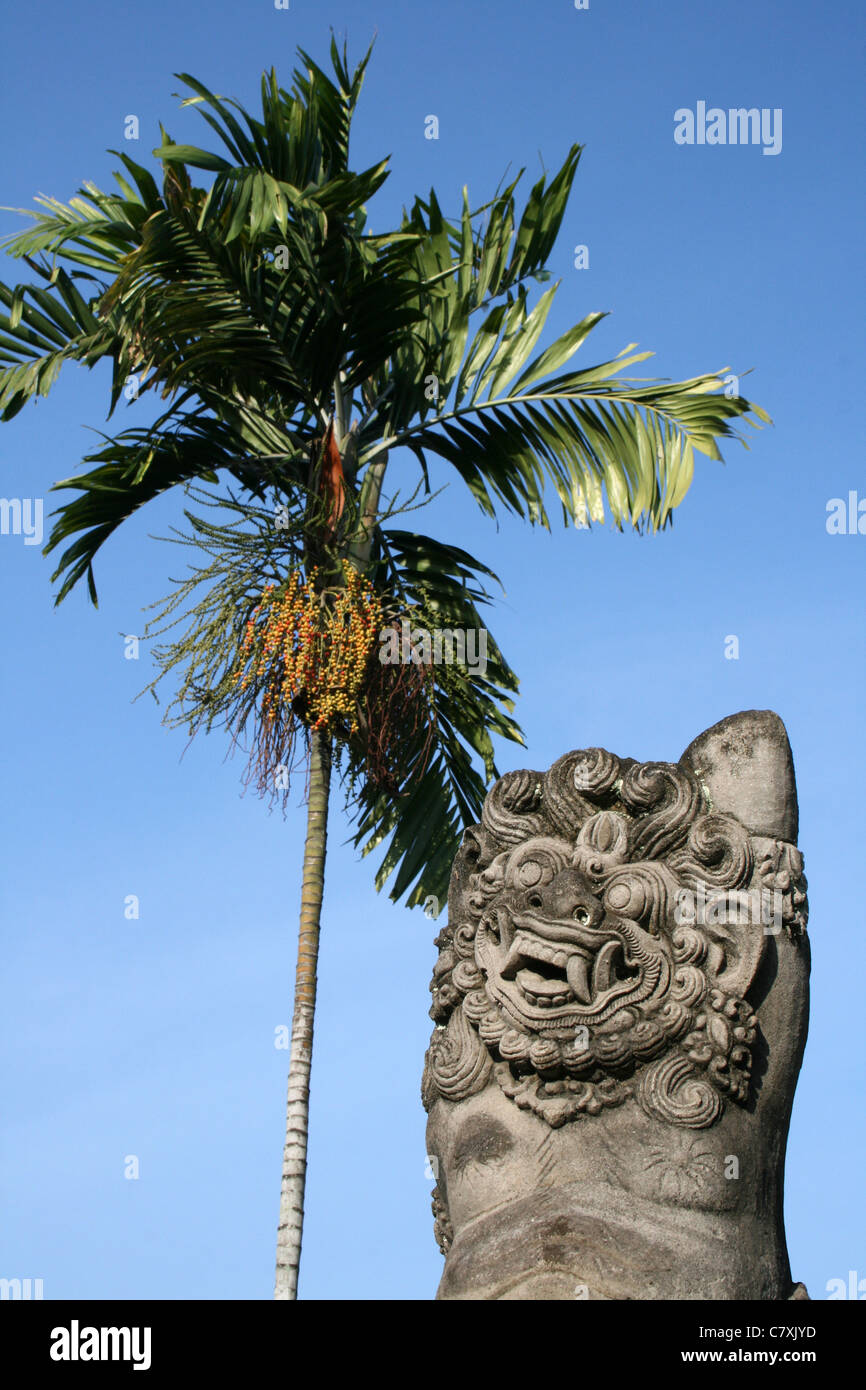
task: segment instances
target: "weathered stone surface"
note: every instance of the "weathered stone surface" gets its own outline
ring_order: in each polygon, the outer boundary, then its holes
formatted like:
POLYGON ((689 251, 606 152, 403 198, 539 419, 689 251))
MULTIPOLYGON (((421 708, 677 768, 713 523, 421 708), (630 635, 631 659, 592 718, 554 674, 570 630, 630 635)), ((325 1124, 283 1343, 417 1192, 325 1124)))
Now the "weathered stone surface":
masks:
POLYGON ((784 725, 769 711, 736 714, 699 736, 677 763, 638 763, 596 748, 568 753, 546 772, 516 771, 497 781, 485 801, 481 824, 466 832, 451 875, 448 924, 439 935, 431 1014, 437 1024, 424 1066, 423 1095, 429 1114, 427 1147, 438 1174, 434 1198, 436 1233, 446 1258, 439 1299, 783 1299, 806 1296, 791 1280, 782 1217, 784 1153, 793 1095, 807 1031, 809 955, 802 856, 796 847, 797 805, 792 760, 784 725))
POLYGON ((750 711, 727 718, 702 734, 687 748, 682 760, 689 762, 701 779, 716 809, 733 814, 752 832, 796 844, 798 833, 798 810, 792 754, 783 722, 771 711, 750 711))

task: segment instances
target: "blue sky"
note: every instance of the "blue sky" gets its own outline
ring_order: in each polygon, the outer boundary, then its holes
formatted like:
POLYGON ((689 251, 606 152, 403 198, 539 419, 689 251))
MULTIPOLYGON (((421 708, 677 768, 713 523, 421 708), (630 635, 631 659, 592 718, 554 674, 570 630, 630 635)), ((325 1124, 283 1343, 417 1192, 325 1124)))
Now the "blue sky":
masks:
MULTIPOLYGON (((287 86, 298 43, 324 63, 331 25, 357 58, 378 33, 355 129, 356 168, 390 153, 393 175, 369 209, 374 229, 392 225, 402 205, 434 185, 446 213, 456 213, 464 182, 475 205, 491 194, 505 171, 556 169, 573 140, 586 146, 551 267, 562 283, 548 326, 550 339, 593 309, 611 311, 581 352, 588 364, 637 341, 657 354, 645 371, 676 378, 729 366, 776 422, 717 464, 704 459, 671 531, 643 539, 604 528, 547 534, 483 519, 454 482, 423 517, 423 528, 486 559, 506 590, 489 624, 522 681, 519 711, 529 751, 503 747, 499 767, 546 767, 568 748, 600 744, 633 758, 676 758, 699 731, 737 709, 774 708, 786 722, 795 756, 811 907, 813 990, 810 1038, 794 1107, 787 1168, 786 1216, 792 1271, 820 1299, 829 1279, 866 1274, 862 1197, 864 732, 864 535, 828 535, 827 501, 866 491, 862 433, 862 7, 734 0, 721 8, 687 0, 551 3, 330 4, 152 0, 145 6, 50 1, 3 17, 4 83, 0 203, 25 208, 38 191, 68 199, 85 177, 106 187, 129 113, 141 119, 133 157, 148 164, 161 119, 176 139, 209 144, 207 127, 174 99, 181 70, 253 106, 262 69, 274 65, 287 86), (783 110, 783 149, 675 144, 674 111, 698 104, 783 110), (589 269, 574 269, 575 245, 589 247, 589 269), (439 140, 423 138, 427 115, 439 116, 439 140), (725 637, 739 636, 739 660, 725 660, 725 637)), ((180 557, 155 539, 180 518, 180 498, 168 496, 111 542, 98 562, 99 612, 79 593, 53 609, 49 559, 19 536, 0 536, 4 735, 2 1276, 43 1278, 45 1297, 268 1298, 272 1290, 287 1055, 273 1046, 274 1029, 290 1019, 303 823, 298 796, 286 821, 240 789, 242 767, 219 734, 193 742, 163 728, 152 700, 131 701, 148 679, 148 659, 125 661, 122 634, 141 632, 143 606, 166 593, 180 557), (139 1156, 140 1179, 124 1180, 125 1155, 139 1156), (126 895, 139 896, 140 919, 124 919, 126 895)), ((302 1298, 432 1298, 442 1264, 432 1236, 419 1083, 427 1036, 433 922, 374 893, 371 861, 357 862, 338 800, 332 816, 321 955, 302 1298)), ((0 429, 4 497, 46 497, 53 482, 74 472, 106 415, 106 375, 71 369, 48 398, 0 429)), ((2 211, 0 234, 23 225, 2 211)))

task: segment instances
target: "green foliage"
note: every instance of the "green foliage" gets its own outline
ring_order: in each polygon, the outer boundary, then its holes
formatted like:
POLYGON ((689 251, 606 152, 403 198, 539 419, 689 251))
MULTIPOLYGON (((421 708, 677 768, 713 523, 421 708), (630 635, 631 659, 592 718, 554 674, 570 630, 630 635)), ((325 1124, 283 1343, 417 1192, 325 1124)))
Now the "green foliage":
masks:
MULTIPOLYGON (((592 312, 553 343, 541 346, 557 285, 541 290, 579 163, 581 147, 573 144, 556 173, 538 179, 519 208, 514 194, 521 176, 473 211, 465 188, 459 218, 446 219, 434 191, 416 200, 392 233, 369 235, 366 207, 388 176, 386 159, 357 172, 350 165, 350 132, 370 53, 353 70, 333 40, 329 76, 303 51, 289 91, 271 73, 262 76, 260 116, 179 73, 192 105, 217 137, 217 150, 178 143, 161 127, 160 179, 119 151, 115 192, 86 183, 68 203, 41 196, 28 229, 4 242, 34 279, 0 289, 0 419, 12 419, 28 401, 47 394, 65 363, 112 362, 109 419, 135 376, 139 397, 161 402, 156 422, 106 435, 79 472, 54 486, 75 495, 60 506, 45 551, 61 548, 54 575, 59 604, 82 579, 96 603, 93 565, 100 548, 137 509, 169 489, 219 480, 239 502, 257 538, 231 542, 193 521, 197 543, 213 543, 206 600, 181 583, 173 599, 190 602, 194 647, 173 649, 185 697, 205 716, 227 708, 226 664, 265 564, 284 576, 286 564, 347 555, 371 576, 393 612, 431 613, 441 627, 477 628, 486 570, 479 562, 426 536, 388 530, 379 500, 385 468, 405 470, 409 450, 427 489, 430 455, 447 463, 487 515, 504 507, 533 524, 549 525, 548 494, 552 488, 566 524, 612 519, 619 528, 656 529, 667 524, 692 482, 695 452, 719 459, 718 440, 741 438, 735 425, 769 418, 757 405, 724 393, 723 370, 676 383, 620 375, 650 354, 628 347, 612 360, 575 371, 571 362, 603 315, 592 312), (282 497, 292 520, 291 535, 266 530, 267 498, 282 497), (342 457, 343 480, 326 477, 323 441, 331 425, 342 457)), ((486 780, 494 775, 493 738, 521 738, 510 712, 518 681, 491 640, 485 677, 452 665, 431 688, 427 738, 407 727, 399 795, 382 791, 360 749, 348 750, 357 842, 366 851, 389 842, 377 883, 395 874, 391 896, 440 895, 463 824, 478 817, 486 780)))
MULTIPOLYGON (((390 894, 397 899, 407 892, 410 906, 433 894, 444 901, 453 853, 465 825, 479 819, 487 779, 496 775, 492 734, 524 742, 512 713, 518 681, 483 622, 479 607, 492 603, 483 581, 497 577, 470 554, 426 536, 386 526, 395 509, 384 510, 368 573, 382 598, 386 623, 406 620, 413 629, 486 630, 486 663, 446 663, 433 668, 419 687, 424 708, 418 721, 400 720, 401 735, 393 745, 388 784, 372 776, 365 737, 337 739, 336 756, 344 775, 349 816, 355 823, 354 841, 365 855, 392 837, 375 882, 380 889, 394 869, 399 869, 390 894), (480 759, 485 777, 473 766, 473 753, 480 759)), ((195 551, 206 563, 192 563, 167 597, 150 606, 154 612, 145 632, 158 673, 145 689, 158 699, 159 686, 167 679, 177 682, 164 722, 191 732, 224 728, 249 757, 249 778, 260 772, 273 798, 288 804, 289 786, 275 787, 272 766, 262 766, 261 686, 253 678, 244 689, 236 680, 246 625, 268 582, 280 587, 289 571, 303 566, 305 557, 298 543, 302 519, 277 499, 270 508, 188 487, 188 493, 202 508, 234 516, 228 523, 184 509, 190 530, 164 539, 195 551), (273 521, 280 505, 286 507, 279 530, 273 521)), ((378 662, 378 647, 370 658, 374 668, 378 662)))
POLYGON ((422 724, 411 729, 402 749, 405 769, 400 799, 368 777, 361 778, 355 807, 357 825, 354 841, 366 855, 390 837, 390 844, 376 875, 376 887, 382 888, 392 872, 397 872, 390 894, 396 901, 406 892, 409 905, 421 904, 429 894, 444 902, 453 858, 464 828, 479 821, 487 782, 497 775, 492 735, 523 744, 523 735, 512 714, 519 682, 492 636, 479 609, 493 602, 483 580, 499 581, 487 567, 466 552, 417 533, 388 528, 379 532, 377 573, 383 591, 392 595, 392 615, 422 630, 486 633, 486 662, 438 664, 427 687, 428 712, 422 724), (484 777, 473 766, 473 754, 481 761, 484 777))
POLYGON ((201 506, 234 516, 228 523, 183 510, 190 530, 186 535, 174 528, 172 536, 161 538, 173 544, 196 549, 206 563, 190 565, 187 576, 174 580, 171 594, 149 606, 155 612, 143 635, 150 644, 157 675, 145 688, 158 701, 158 687, 171 676, 178 682, 167 708, 165 722, 172 727, 186 727, 191 734, 217 726, 227 729, 235 739, 242 736, 249 720, 256 721, 260 691, 253 685, 243 692, 235 679, 246 625, 268 582, 279 586, 288 571, 304 563, 296 525, 277 529, 274 524, 274 510, 232 497, 214 496, 190 486, 187 495, 201 506), (186 627, 169 641, 159 640, 182 625, 186 627))

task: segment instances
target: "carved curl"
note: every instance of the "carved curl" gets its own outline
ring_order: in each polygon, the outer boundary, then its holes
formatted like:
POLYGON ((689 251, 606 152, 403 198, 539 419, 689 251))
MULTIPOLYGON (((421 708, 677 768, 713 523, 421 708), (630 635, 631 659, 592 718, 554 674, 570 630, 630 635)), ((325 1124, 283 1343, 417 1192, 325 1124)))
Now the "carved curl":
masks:
POLYGON ((426 1068, 428 1073, 427 1090, 428 1107, 434 1092, 451 1101, 463 1100, 483 1089, 487 1083, 492 1063, 488 1052, 462 1010, 455 1010, 446 1028, 434 1033, 427 1057, 426 1068))
POLYGON ((594 748, 570 752, 556 761, 544 777, 544 802, 548 817, 561 833, 574 838, 584 821, 593 815, 598 808, 594 803, 605 798, 612 789, 620 774, 620 760, 603 749, 594 748))
POLYGON ((696 820, 690 829, 686 846, 669 856, 668 864, 687 887, 694 888, 701 883, 722 889, 737 889, 751 879, 754 861, 748 832, 731 815, 707 814, 696 820))
POLYGON ((638 815, 645 814, 636 827, 631 847, 635 859, 661 858, 682 843, 692 822, 703 806, 703 794, 696 775, 686 766, 660 762, 650 762, 631 766, 623 778, 621 797, 624 805, 638 815))
POLYGON ((638 1102, 648 1115, 667 1122, 693 1128, 704 1128, 714 1123, 721 1113, 723 1101, 711 1083, 701 1076, 687 1058, 674 1053, 660 1059, 644 1073, 637 1091, 638 1102))
POLYGON ((537 809, 540 801, 541 785, 541 774, 525 770, 508 773, 496 782, 486 798, 482 812, 482 825, 501 847, 517 845, 530 836, 538 834, 544 829, 544 819, 537 809))

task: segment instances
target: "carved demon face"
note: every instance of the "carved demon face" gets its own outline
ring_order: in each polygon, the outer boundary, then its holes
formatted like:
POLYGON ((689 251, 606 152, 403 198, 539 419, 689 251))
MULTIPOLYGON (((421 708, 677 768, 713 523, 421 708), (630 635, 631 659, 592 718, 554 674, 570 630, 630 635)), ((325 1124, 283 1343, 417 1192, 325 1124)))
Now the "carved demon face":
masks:
POLYGON ((804 927, 802 861, 793 846, 765 845, 732 816, 715 812, 693 769, 682 763, 633 763, 596 748, 568 754, 543 775, 530 771, 507 774, 485 800, 481 825, 467 832, 452 875, 448 926, 438 938, 440 953, 432 981, 434 1033, 425 1071, 424 1101, 464 1099, 495 1080, 505 1094, 555 1127, 633 1096, 647 1112, 671 1122, 700 1128, 717 1120, 726 1098, 742 1102, 747 1097, 756 1020, 745 998, 766 942, 765 921, 750 911, 770 885, 784 897, 784 923, 793 934, 804 927))
MULTIPOLYGON (((628 891, 615 877, 606 890, 575 866, 583 863, 582 845, 576 849, 561 839, 535 837, 496 859, 477 884, 479 896, 492 895, 478 925, 475 938, 475 960, 486 981, 487 992, 515 1027, 565 1039, 583 1025, 599 1024, 629 1004, 636 1004, 666 991, 670 976, 669 960, 659 939, 616 910, 628 891)), ((612 817, 607 828, 613 836, 612 817)))

